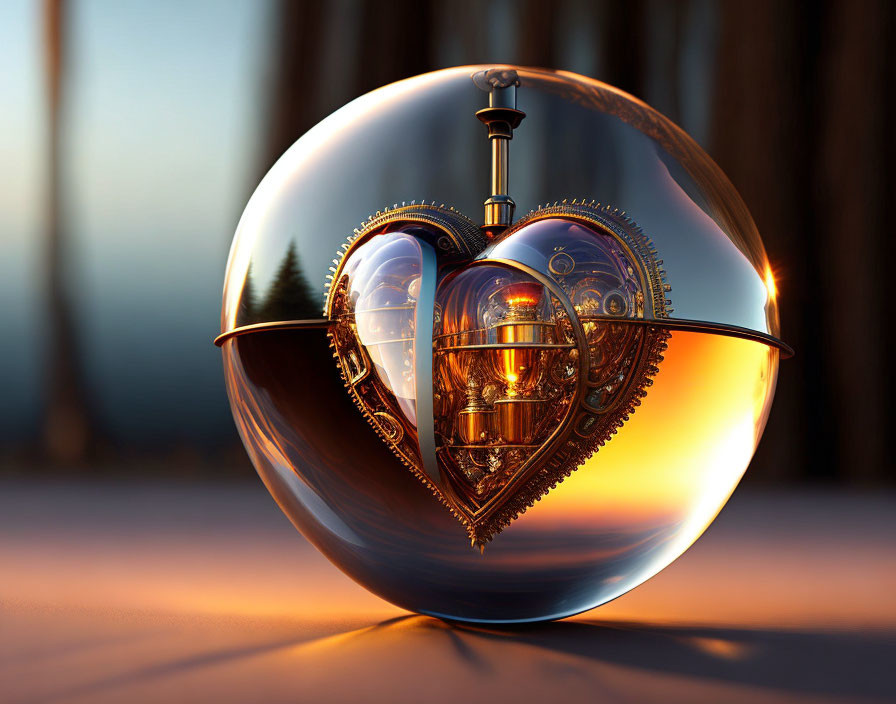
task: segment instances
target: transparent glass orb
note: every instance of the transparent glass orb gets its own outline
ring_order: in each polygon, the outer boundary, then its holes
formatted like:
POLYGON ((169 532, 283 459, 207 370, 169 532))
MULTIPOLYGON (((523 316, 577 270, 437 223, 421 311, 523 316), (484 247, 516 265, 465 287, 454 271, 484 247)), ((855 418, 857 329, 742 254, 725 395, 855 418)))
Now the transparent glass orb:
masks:
POLYGON ((509 193, 516 203, 516 224, 492 240, 479 229, 489 191, 490 144, 476 115, 489 98, 471 79, 483 66, 444 70, 395 83, 355 100, 316 126, 287 151, 260 184, 241 219, 227 267, 220 337, 228 392, 239 432, 259 475, 297 529, 342 570, 374 593, 409 610, 463 621, 511 622, 560 618, 598 606, 647 580, 688 548, 719 512, 749 464, 770 410, 781 348, 773 279, 760 238, 743 202, 720 170, 686 134, 648 106, 604 84, 574 74, 518 68, 517 107, 527 114, 510 143, 509 193))

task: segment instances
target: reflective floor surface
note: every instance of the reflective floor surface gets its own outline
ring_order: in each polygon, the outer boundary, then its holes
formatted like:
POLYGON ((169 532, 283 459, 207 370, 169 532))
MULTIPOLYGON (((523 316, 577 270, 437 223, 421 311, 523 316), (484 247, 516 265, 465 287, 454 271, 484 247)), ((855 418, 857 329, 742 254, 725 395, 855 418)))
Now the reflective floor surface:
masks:
POLYGON ((296 533, 258 482, 212 488, 197 484, 25 483, 4 481, 0 483, 0 686, 3 702, 169 702, 543 701, 549 697, 566 701, 763 702, 890 701, 896 696, 891 654, 896 650, 895 496, 814 491, 774 493, 739 490, 710 529, 682 558, 640 588, 609 604, 570 620, 530 627, 488 628, 454 625, 401 611, 369 594, 335 569, 296 533))

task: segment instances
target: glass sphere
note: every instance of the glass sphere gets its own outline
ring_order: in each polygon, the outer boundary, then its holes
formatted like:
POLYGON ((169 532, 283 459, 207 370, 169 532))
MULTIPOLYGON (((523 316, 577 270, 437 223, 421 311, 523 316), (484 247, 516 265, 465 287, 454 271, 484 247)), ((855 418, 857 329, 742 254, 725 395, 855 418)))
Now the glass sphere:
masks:
POLYGON ((516 222, 506 231, 480 227, 492 163, 489 136, 474 114, 489 104, 479 66, 449 69, 401 81, 358 98, 314 127, 287 151, 260 183, 240 221, 226 270, 221 335, 227 390, 240 435, 262 480, 297 529, 339 568, 376 594, 405 609, 457 620, 509 623, 563 618, 610 601, 657 573, 691 545, 719 512, 750 463, 771 406, 781 349, 773 277, 759 236, 743 202, 724 175, 691 138, 647 105, 605 84, 574 74, 516 67, 518 108, 527 114, 510 141, 509 193, 516 205, 516 222))

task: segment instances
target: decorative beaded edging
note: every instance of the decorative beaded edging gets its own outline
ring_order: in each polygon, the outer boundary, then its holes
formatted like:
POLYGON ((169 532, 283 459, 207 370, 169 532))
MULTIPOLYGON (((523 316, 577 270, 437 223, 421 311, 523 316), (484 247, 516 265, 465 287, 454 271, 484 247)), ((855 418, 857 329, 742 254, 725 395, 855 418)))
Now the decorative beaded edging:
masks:
MULTIPOLYGON (((658 370, 671 333, 649 324, 637 332, 639 349, 634 352, 636 368, 632 371, 623 405, 614 408, 612 417, 604 415, 585 405, 584 394, 579 394, 578 407, 568 415, 555 440, 533 457, 527 467, 538 465, 513 494, 478 519, 463 510, 409 458, 387 434, 356 388, 362 381, 352 381, 346 372, 340 352, 335 328, 327 331, 343 382, 363 416, 395 455, 465 527, 473 546, 481 549, 515 519, 559 484, 611 439, 639 405, 658 370), (584 435, 576 430, 583 426, 594 429, 584 435), (549 447, 550 457, 543 457, 549 447), (608 421, 601 428, 600 420, 608 421)), ((538 207, 519 220, 495 241, 501 240, 529 224, 547 218, 568 218, 605 229, 630 251, 649 289, 652 309, 648 318, 668 318, 673 309, 666 294, 671 290, 652 242, 624 211, 592 201, 578 201, 574 199, 538 207)), ((335 326, 344 324, 333 315, 334 298, 339 288, 339 275, 350 252, 368 236, 384 225, 394 222, 418 222, 434 225, 449 238, 438 242, 438 248, 449 255, 472 257, 489 246, 479 228, 458 211, 440 204, 411 202, 376 212, 356 230, 341 247, 327 277, 325 315, 335 326)), ((391 411, 381 394, 376 394, 391 411)))
POLYGON ((538 206, 525 215, 512 226, 511 230, 516 230, 525 225, 543 219, 555 217, 564 217, 581 220, 591 225, 598 225, 609 230, 631 249, 637 262, 646 268, 644 273, 652 295, 653 315, 644 317, 668 318, 674 310, 665 295, 671 291, 671 287, 667 282, 662 259, 656 259, 658 253, 653 243, 626 212, 594 200, 571 199, 538 206))

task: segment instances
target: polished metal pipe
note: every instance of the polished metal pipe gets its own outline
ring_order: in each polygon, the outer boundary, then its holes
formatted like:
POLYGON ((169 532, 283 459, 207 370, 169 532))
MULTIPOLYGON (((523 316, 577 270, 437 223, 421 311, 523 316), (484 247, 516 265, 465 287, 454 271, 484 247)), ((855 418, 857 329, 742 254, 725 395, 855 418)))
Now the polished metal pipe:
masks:
POLYGON ((477 112, 477 116, 488 128, 488 135, 491 142, 491 196, 484 202, 485 210, 483 228, 488 236, 492 237, 512 223, 515 204, 509 194, 509 142, 513 136, 513 131, 525 116, 516 106, 516 96, 519 79, 515 71, 497 68, 477 73, 473 77, 474 83, 483 90, 489 92, 489 107, 477 112))
POLYGON ((491 195, 505 195, 509 194, 509 139, 499 137, 491 139, 492 150, 491 195))

